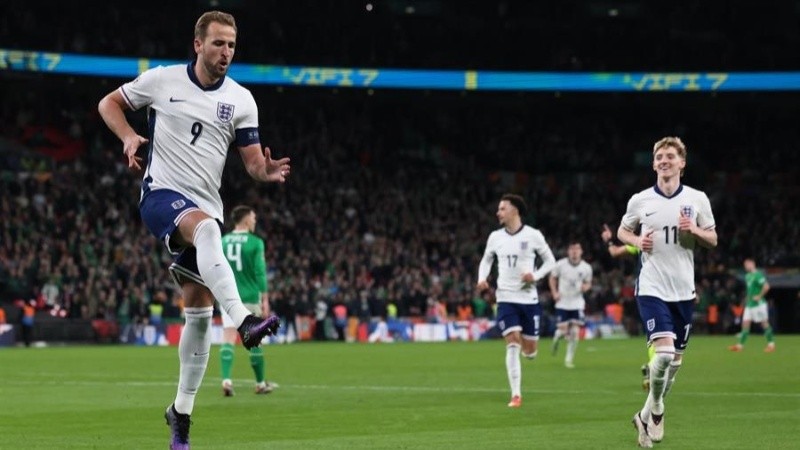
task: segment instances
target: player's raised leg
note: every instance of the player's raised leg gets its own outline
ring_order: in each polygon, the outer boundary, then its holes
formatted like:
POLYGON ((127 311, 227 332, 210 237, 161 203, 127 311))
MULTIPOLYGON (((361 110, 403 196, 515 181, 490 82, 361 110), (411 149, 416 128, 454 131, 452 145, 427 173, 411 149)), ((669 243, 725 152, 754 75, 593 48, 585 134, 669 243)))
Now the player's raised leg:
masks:
POLYGON ((223 252, 221 231, 218 222, 199 210, 188 212, 181 220, 178 229, 183 240, 191 243, 197 250, 197 269, 204 283, 219 303, 221 308, 228 314, 237 328, 242 340, 243 345, 248 349, 259 345, 264 336, 274 334, 279 325, 279 319, 275 316, 260 319, 251 314, 241 301, 236 284, 234 274, 223 252))

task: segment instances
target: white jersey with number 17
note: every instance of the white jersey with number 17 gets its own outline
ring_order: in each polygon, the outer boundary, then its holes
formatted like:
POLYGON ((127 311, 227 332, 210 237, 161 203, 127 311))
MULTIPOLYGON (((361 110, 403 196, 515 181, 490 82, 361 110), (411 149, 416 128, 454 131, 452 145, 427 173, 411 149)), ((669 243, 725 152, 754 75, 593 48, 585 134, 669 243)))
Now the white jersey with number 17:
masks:
POLYGON ((496 256, 498 267, 498 274, 496 296, 498 302, 506 302, 526 304, 538 304, 538 292, 534 283, 524 283, 521 276, 526 273, 533 273, 535 281, 539 281, 545 277, 555 265, 555 259, 552 252, 543 235, 540 231, 524 224, 516 233, 509 233, 504 227, 491 233, 487 241, 485 252, 479 267, 478 281, 486 280, 496 256), (539 269, 535 271, 535 259, 537 255, 542 259, 542 264, 539 269))
POLYGON ((161 66, 145 71, 134 80, 120 87, 120 92, 130 108, 134 110, 148 106, 149 141, 149 154, 142 187, 142 196, 150 190, 169 189, 180 193, 192 200, 206 213, 219 220, 223 220, 223 205, 218 191, 229 147, 234 143, 241 147, 259 142, 257 106, 250 92, 227 76, 210 87, 202 87, 194 74, 193 63, 186 65, 161 66))
POLYGON ((641 266, 636 288, 637 296, 653 296, 669 302, 690 300, 695 298, 694 268, 694 259, 695 237, 689 234, 679 232, 678 225, 680 216, 690 217, 699 228, 707 230, 715 228, 715 222, 709 200, 705 193, 682 184, 671 196, 666 196, 656 185, 632 196, 628 203, 627 210, 620 224, 629 231, 633 231, 641 224, 641 235, 651 232, 654 244, 652 252, 641 252, 641 266))

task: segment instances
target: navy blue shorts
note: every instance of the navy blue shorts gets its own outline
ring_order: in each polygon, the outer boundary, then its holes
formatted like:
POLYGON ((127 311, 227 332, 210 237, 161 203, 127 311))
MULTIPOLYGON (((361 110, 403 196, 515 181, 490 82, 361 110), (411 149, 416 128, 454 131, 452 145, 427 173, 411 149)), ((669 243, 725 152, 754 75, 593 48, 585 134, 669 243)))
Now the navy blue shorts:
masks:
POLYGON ((568 310, 556 308, 557 323, 573 322, 578 324, 583 325, 585 320, 584 311, 582 310, 568 310))
POLYGON ((694 299, 675 302, 667 302, 652 296, 637 296, 637 303, 641 320, 647 335, 648 343, 656 339, 664 337, 670 337, 674 340, 676 352, 681 354, 687 346, 691 330, 692 318, 694 306, 694 299))
MULTIPOLYGON (((195 247, 182 247, 171 243, 170 239, 181 220, 186 214, 200 209, 194 202, 182 194, 168 189, 159 189, 149 191, 144 195, 139 204, 140 214, 146 226, 151 233, 164 243, 168 250, 175 258, 169 269, 174 280, 180 284, 182 279, 187 278, 197 283, 204 284, 197 268, 196 251, 195 247)), ((223 225, 217 221, 221 229, 223 225)))
POLYGON ((514 331, 520 331, 523 337, 530 340, 538 340, 539 334, 542 308, 540 304, 524 304, 503 302, 499 302, 497 310, 497 325, 504 336, 514 331))

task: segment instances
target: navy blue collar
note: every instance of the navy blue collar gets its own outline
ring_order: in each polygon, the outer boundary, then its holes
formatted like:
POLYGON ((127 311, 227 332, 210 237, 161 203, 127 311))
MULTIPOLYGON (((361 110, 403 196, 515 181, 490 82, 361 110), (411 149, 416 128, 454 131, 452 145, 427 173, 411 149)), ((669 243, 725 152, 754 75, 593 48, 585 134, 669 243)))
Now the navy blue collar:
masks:
POLYGON ((225 77, 220 78, 217 82, 210 86, 204 87, 195 74, 194 67, 196 63, 196 59, 187 64, 187 72, 190 79, 197 87, 204 91, 213 91, 219 89, 222 85, 225 79, 225 77))
POLYGON ((657 184, 654 187, 655 192, 665 198, 670 199, 675 197, 682 192, 683 188, 683 184, 680 184, 673 194, 669 196, 667 195, 661 190, 660 189, 657 184))
POLYGON ((510 236, 513 236, 517 234, 524 229, 525 225, 526 224, 522 223, 521 224, 518 230, 514 231, 513 233, 509 232, 507 228, 505 226, 504 228, 505 232, 510 236))

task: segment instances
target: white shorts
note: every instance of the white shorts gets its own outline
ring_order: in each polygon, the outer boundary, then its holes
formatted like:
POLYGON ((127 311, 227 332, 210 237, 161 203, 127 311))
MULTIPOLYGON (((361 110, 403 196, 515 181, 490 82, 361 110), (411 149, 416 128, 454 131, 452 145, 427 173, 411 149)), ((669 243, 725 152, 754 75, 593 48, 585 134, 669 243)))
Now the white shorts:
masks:
MULTIPOLYGON (((220 308, 221 315, 223 328, 237 328, 231 317, 226 313, 224 309, 220 308)), ((260 303, 258 304, 247 303, 243 303, 246 308, 253 314, 257 317, 262 317, 262 311, 260 303)))
POLYGON ((743 315, 743 320, 753 322, 760 323, 768 320, 768 310, 766 302, 761 302, 758 306, 752 307, 745 307, 743 315))

